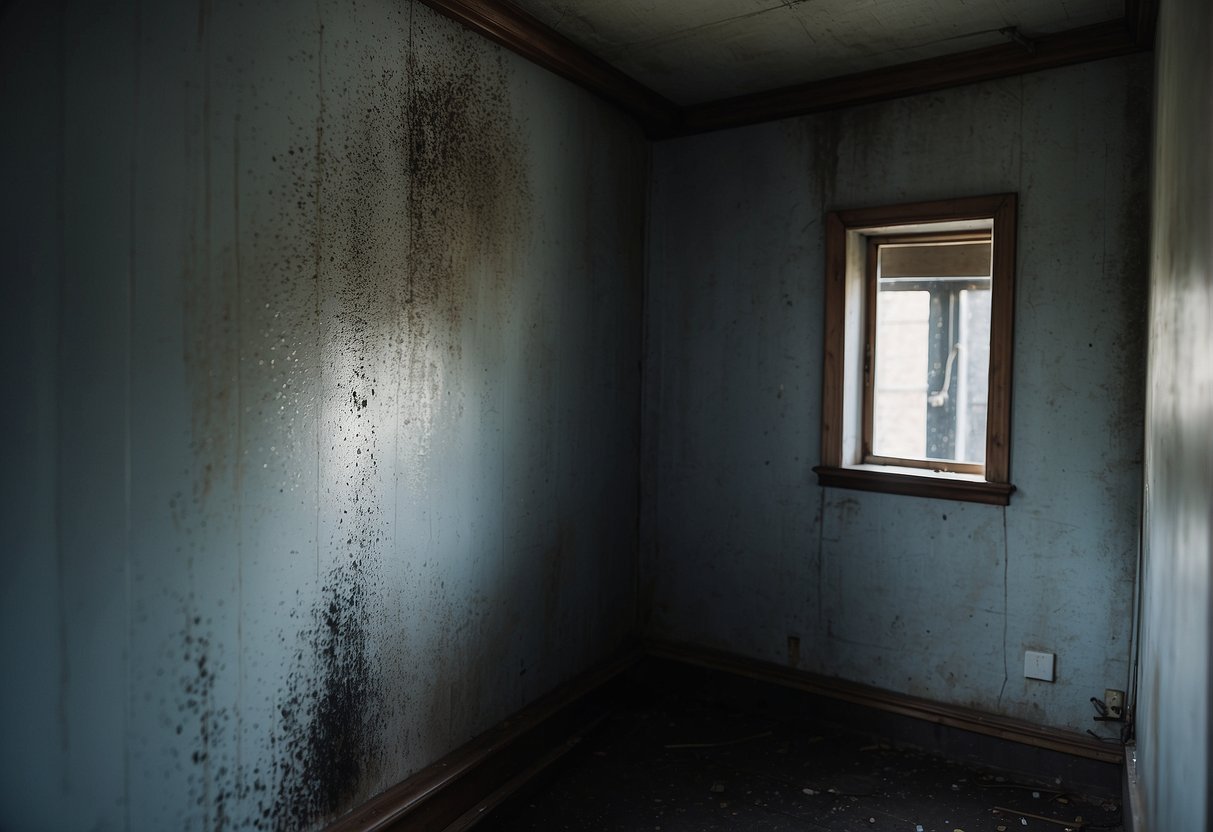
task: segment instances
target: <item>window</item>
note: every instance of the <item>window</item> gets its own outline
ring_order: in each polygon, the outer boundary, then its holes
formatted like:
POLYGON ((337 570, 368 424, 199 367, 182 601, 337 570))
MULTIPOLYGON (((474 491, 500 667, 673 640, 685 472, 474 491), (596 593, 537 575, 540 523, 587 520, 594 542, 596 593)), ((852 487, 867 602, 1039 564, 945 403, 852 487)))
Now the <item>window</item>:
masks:
POLYGON ((821 465, 815 469, 822 485, 1007 505, 1013 487, 1009 481, 1010 384, 1015 250, 1016 196, 1004 195, 835 212, 827 216, 826 312, 821 465))

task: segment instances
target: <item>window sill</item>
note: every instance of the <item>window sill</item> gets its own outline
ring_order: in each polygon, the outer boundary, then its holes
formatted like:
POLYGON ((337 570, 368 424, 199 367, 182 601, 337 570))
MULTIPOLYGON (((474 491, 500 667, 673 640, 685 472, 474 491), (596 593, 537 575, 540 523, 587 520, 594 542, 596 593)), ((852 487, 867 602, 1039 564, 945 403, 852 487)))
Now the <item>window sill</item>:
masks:
POLYGON ((887 466, 837 467, 819 466, 812 469, 817 473, 819 485, 860 490, 1007 506, 1015 486, 1009 483, 988 482, 972 475, 940 473, 924 474, 912 469, 887 466))

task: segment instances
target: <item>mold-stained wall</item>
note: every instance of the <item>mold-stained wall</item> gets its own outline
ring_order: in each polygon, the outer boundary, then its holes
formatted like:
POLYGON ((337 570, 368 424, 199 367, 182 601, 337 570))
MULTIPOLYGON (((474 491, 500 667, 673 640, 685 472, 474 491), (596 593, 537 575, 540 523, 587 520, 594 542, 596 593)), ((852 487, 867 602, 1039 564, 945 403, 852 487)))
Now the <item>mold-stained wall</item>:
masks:
POLYGON ((647 632, 664 639, 698 643, 931 699, 1078 730, 1096 728, 1088 698, 1127 685, 1137 548, 1142 441, 1150 57, 1132 56, 655 145, 646 323, 644 444, 642 596, 650 609, 647 632), (1011 463, 1016 492, 1008 508, 817 487, 811 468, 819 462, 824 216, 827 210, 1004 192, 1020 194, 1011 463), (1057 653, 1055 684, 1023 679, 1023 652, 1030 647, 1057 653))
POLYGON ((643 249, 648 147, 638 128, 614 108, 418 5, 402 0, 237 3, 226 0, 44 4, 20 0, 0 8, 5 307, 5 452, 0 827, 26 829, 313 829, 452 749, 618 647, 634 624, 643 249))
POLYGON ((1208 46, 1213 34, 1213 7, 1202 0, 1173 0, 1161 3, 1157 44, 1155 134, 1145 472, 1145 548, 1141 591, 1143 600, 1138 719, 1138 780, 1144 805, 1139 808, 1147 830, 1209 829, 1213 821, 1213 559, 1213 299, 1213 101, 1213 63, 1208 46))

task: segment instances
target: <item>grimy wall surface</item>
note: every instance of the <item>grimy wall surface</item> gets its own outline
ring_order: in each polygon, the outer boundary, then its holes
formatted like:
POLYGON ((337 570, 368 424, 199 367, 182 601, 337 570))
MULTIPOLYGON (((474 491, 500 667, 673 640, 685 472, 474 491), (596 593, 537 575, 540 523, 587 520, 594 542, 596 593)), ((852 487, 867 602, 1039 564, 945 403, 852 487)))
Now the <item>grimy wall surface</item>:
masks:
POLYGON ((1144 800, 1143 814, 1148 830, 1209 829, 1213 819, 1213 601, 1213 333, 1213 63, 1208 47, 1213 34, 1213 7, 1203 0, 1162 2, 1157 45, 1152 257, 1146 431, 1145 549, 1138 728, 1138 776, 1144 800))
POLYGON ((3 189, 4 429, 0 828, 30 830, 311 829, 465 741, 615 648, 633 625, 646 142, 633 124, 592 97, 410 2, 20 2, 0 9, 0 185, 3 189))
POLYGON ((1128 684, 1141 474, 1151 64, 1149 56, 1133 56, 655 145, 646 322, 644 446, 642 597, 652 607, 647 631, 661 638, 699 643, 901 692, 1080 731, 1095 727, 1088 698, 1128 684), (1015 494, 1008 508, 819 488, 810 469, 819 462, 824 216, 827 210, 1005 192, 1018 192, 1020 205, 1011 456, 1015 494), (1023 679, 1023 652, 1028 647, 1057 653, 1055 684, 1023 679))

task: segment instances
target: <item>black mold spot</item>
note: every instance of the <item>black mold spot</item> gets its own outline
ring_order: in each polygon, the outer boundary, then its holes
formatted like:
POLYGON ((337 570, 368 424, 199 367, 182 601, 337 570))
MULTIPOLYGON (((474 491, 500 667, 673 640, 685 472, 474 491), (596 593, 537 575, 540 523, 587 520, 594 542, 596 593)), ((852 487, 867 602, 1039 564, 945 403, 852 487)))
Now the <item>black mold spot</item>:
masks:
POLYGON ((366 769, 378 753, 377 718, 383 700, 368 650, 367 578, 356 565, 343 564, 332 571, 323 589, 322 601, 313 612, 313 626, 303 633, 318 666, 298 669, 286 683, 287 698, 281 707, 281 736, 278 742, 277 793, 273 804, 266 812, 275 830, 304 829, 319 820, 339 813, 358 792, 366 769))
MULTIPOLYGON (((209 628, 212 622, 208 619, 204 630, 202 616, 187 613, 180 640, 186 648, 181 657, 186 667, 181 676, 182 699, 178 707, 178 722, 174 729, 177 736, 185 735, 187 725, 194 724, 194 747, 187 758, 194 769, 190 774, 190 797, 194 805, 201 807, 205 813, 204 829, 226 829, 229 824, 228 800, 235 795, 221 787, 215 792, 216 785, 227 777, 227 768, 222 766, 215 770, 213 749, 221 749, 231 740, 227 730, 231 717, 230 709, 217 705, 215 693, 216 674, 212 668, 213 635, 209 628)), ((186 606, 193 607, 196 601, 191 594, 186 606)))

